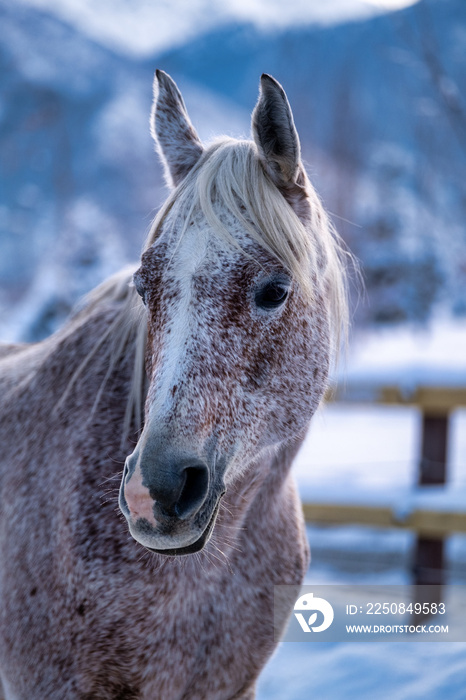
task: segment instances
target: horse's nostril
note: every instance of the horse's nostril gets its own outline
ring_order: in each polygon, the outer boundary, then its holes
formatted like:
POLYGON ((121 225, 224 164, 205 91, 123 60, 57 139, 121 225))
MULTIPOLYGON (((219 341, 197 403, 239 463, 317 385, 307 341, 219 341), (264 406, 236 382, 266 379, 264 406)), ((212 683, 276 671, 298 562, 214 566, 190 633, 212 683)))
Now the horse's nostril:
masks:
POLYGON ((155 510, 155 516, 164 520, 168 518, 176 518, 184 520, 194 516, 201 507, 206 499, 209 491, 209 470, 207 464, 196 455, 176 452, 166 449, 156 449, 152 447, 147 454, 140 454, 137 469, 141 477, 141 487, 152 499, 155 510))
POLYGON ((199 510, 207 495, 209 479, 207 466, 201 465, 186 467, 183 471, 184 481, 178 500, 175 505, 175 513, 181 519, 185 519, 193 515, 199 510))

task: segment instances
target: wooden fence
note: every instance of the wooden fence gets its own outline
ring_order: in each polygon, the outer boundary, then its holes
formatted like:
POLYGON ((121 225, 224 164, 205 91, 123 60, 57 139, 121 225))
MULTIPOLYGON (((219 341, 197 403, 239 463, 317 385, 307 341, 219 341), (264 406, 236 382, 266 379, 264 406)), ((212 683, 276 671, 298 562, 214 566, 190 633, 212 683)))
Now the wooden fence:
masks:
POLYGON ((373 376, 369 379, 348 377, 345 383, 329 394, 328 400, 348 404, 393 404, 416 407, 422 411, 422 428, 419 449, 417 488, 408 497, 403 506, 403 499, 395 498, 391 502, 371 505, 364 501, 358 503, 357 494, 348 502, 308 502, 302 505, 306 520, 313 523, 357 524, 375 527, 411 529, 417 533, 417 538, 413 563, 413 582, 417 584, 442 584, 444 580, 444 538, 453 533, 466 533, 466 505, 451 510, 445 497, 447 455, 450 431, 450 417, 453 410, 461 406, 466 406, 466 380, 463 386, 454 385, 451 380, 442 385, 413 383, 411 388, 401 385, 386 383, 381 372, 379 378, 373 376), (433 497, 426 508, 424 496, 434 491, 433 497))

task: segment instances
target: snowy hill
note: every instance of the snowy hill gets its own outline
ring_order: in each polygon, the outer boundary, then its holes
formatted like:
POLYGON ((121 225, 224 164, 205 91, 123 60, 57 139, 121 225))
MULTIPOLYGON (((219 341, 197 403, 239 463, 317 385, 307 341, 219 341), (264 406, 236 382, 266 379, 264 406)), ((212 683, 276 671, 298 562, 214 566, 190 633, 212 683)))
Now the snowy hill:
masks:
MULTIPOLYGON (((120 56, 87 38, 71 27, 44 13, 0 1, 0 22, 3 30, 0 39, 0 275, 2 285, 0 295, 2 338, 34 340, 48 334, 63 320, 78 297, 128 261, 137 259, 153 213, 165 196, 162 174, 150 139, 148 120, 152 97, 153 66, 120 56)), ((193 115, 200 123, 200 132, 205 138, 225 126, 247 133, 248 119, 237 106, 201 87, 186 85, 186 97, 193 115)))
POLYGON ((462 0, 427 0, 404 10, 346 24, 288 26, 228 23, 228 14, 198 28, 197 34, 148 59, 147 50, 123 52, 112 47, 95 22, 92 39, 73 18, 71 1, 67 21, 24 3, 0 0, 0 277, 0 323, 3 337, 34 339, 47 334, 62 320, 77 297, 129 259, 136 259, 152 215, 165 194, 148 131, 152 75, 156 65, 172 73, 182 88, 190 114, 204 139, 221 132, 247 136, 250 112, 256 99, 259 75, 266 70, 283 82, 292 104, 311 175, 342 234, 363 264, 370 304, 358 308, 357 322, 425 321, 439 305, 457 314, 466 312, 466 237, 464 229, 466 202, 466 131, 464 115, 466 6, 462 0))

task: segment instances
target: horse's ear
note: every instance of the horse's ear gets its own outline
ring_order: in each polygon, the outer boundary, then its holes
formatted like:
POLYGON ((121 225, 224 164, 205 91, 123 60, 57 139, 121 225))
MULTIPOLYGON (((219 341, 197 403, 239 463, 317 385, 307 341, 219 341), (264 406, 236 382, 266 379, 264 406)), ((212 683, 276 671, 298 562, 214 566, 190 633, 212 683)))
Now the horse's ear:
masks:
POLYGON ((290 105, 282 87, 274 78, 264 73, 261 77, 259 98, 252 115, 252 133, 259 152, 260 157, 266 170, 278 188, 286 188, 296 183, 299 175, 300 153, 300 145, 290 105))
POLYGON ((151 133, 164 166, 167 183, 171 186, 177 186, 197 162, 203 151, 203 146, 194 128, 191 123, 181 94, 177 86, 170 76, 161 70, 156 70, 154 81, 154 97, 151 115, 151 133))

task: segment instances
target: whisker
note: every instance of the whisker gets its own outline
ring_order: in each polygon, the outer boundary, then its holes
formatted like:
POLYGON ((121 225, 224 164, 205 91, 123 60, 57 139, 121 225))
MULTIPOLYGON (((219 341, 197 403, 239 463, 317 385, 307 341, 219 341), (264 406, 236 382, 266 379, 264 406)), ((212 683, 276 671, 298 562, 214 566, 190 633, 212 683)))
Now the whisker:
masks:
POLYGON ((102 499, 100 505, 102 506, 107 504, 108 503, 117 502, 118 500, 116 496, 113 497, 103 500, 102 499))
POLYGON ((110 477, 105 478, 99 485, 99 487, 103 486, 105 484, 110 481, 117 479, 121 479, 124 470, 122 470, 110 477))

